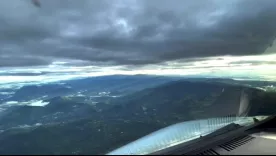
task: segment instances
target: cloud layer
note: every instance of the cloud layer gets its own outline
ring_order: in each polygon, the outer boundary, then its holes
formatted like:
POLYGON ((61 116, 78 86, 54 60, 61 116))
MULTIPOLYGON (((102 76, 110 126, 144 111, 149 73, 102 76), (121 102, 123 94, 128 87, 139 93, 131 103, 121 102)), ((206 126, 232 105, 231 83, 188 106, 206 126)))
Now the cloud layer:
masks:
POLYGON ((263 53, 267 47, 271 45, 276 35, 276 0, 229 0, 225 1, 219 0, 176 0, 172 1, 164 0, 62 0, 40 0, 41 7, 35 7, 30 0, 0 0, 0 45, 0 67, 21 66, 31 66, 48 65, 54 62, 66 60, 70 62, 85 62, 86 64, 106 66, 117 65, 135 65, 158 64, 169 61, 197 58, 228 55, 253 55, 263 53))
POLYGON ((64 80, 97 76, 111 75, 120 74, 127 75, 144 74, 166 76, 170 75, 171 76, 210 77, 229 78, 253 80, 265 80, 276 81, 276 54, 268 54, 270 55, 254 56, 234 56, 214 57, 210 57, 198 60, 182 61, 184 60, 172 61, 168 61, 156 64, 147 65, 109 66, 101 67, 82 64, 84 63, 80 61, 78 66, 69 62, 55 62, 48 66, 24 67, 19 68, 17 67, 9 67, 3 68, 0 72, 0 88, 15 88, 30 84, 37 84, 53 82, 57 82, 64 80))

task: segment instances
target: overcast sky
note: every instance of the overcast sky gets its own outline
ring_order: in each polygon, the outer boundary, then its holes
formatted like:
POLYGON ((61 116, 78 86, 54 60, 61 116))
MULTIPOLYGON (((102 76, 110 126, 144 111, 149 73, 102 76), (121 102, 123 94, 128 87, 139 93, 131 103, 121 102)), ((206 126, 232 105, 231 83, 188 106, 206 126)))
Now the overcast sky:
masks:
MULTIPOLYGON (((156 67, 169 68, 176 68, 175 64, 179 63, 182 69, 189 69, 199 62, 223 60, 222 56, 231 56, 238 58, 237 56, 259 55, 263 54, 267 47, 271 46, 276 34, 276 0, 38 0, 41 6, 37 7, 29 0, 0 0, 0 66, 2 74, 8 71, 15 71, 11 67, 35 70, 41 69, 39 74, 43 74, 42 70, 46 68, 54 70, 50 67, 56 64, 73 67, 85 68, 93 66, 111 68, 116 66, 125 71, 156 67)), ((262 61, 275 67, 275 60, 268 61, 263 59, 259 60, 252 61, 244 59, 240 62, 235 59, 236 65, 263 65, 262 61)), ((275 53, 272 48, 266 52, 275 53)), ((206 68, 202 68, 201 72, 208 67, 205 63, 206 68)))
POLYGON ((91 63, 99 63, 103 65, 139 65, 156 63, 183 58, 225 55, 238 55, 261 54, 274 38, 276 30, 276 0, 229 0, 225 1, 219 0, 39 0, 41 4, 40 8, 33 5, 31 0, 0 0, 0 19, 1 23, 0 28, 0 66, 31 66, 48 64, 58 60, 67 59, 91 61, 91 63))

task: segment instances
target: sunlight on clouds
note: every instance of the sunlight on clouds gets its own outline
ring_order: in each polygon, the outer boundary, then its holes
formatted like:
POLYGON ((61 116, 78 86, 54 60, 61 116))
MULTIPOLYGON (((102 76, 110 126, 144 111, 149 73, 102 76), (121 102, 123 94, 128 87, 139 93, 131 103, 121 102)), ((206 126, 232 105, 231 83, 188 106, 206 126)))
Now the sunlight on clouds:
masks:
POLYGON ((241 56, 239 57, 235 56, 213 57, 208 58, 198 61, 189 61, 185 60, 171 61, 160 64, 148 65, 133 68, 124 66, 115 66, 103 67, 88 65, 90 66, 74 66, 63 61, 54 62, 50 65, 31 68, 3 68, 0 73, 0 87, 6 86, 23 85, 27 84, 40 83, 57 82, 63 80, 96 76, 113 75, 117 74, 132 75, 139 74, 162 75, 187 76, 187 75, 209 77, 243 78, 252 79, 272 80, 276 80, 276 54, 269 54, 271 55, 247 56, 241 56), (35 73, 40 75, 23 76, 15 75, 21 73, 35 73), (13 73, 14 75, 8 75, 13 73))
POLYGON ((146 74, 169 75, 200 75, 202 74, 211 76, 228 77, 247 77, 254 78, 271 79, 276 80, 276 54, 271 54, 269 55, 247 56, 238 56, 240 57, 235 56, 215 57, 211 57, 201 61, 189 62, 182 60, 167 62, 166 65, 162 65, 158 66, 159 65, 147 66, 143 68, 150 68, 145 70, 137 70, 146 74))

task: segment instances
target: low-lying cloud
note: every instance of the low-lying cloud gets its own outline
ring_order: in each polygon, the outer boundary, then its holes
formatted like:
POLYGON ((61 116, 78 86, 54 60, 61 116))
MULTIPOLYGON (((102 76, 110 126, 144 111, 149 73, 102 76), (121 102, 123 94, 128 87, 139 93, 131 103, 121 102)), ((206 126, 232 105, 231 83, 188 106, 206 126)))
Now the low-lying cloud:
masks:
POLYGON ((128 75, 145 74, 149 75, 170 76, 211 77, 228 78, 235 78, 253 80, 268 80, 275 81, 276 77, 275 73, 276 69, 276 54, 268 54, 270 55, 254 56, 235 56, 213 57, 204 58, 196 61, 192 59, 190 60, 186 60, 168 61, 156 64, 144 65, 131 65, 109 66, 103 67, 87 65, 80 66, 68 65, 64 62, 63 63, 59 62, 54 63, 48 66, 30 68, 26 67, 19 68, 15 67, 8 67, 0 72, 0 88, 16 88, 30 84, 37 84, 53 82, 58 82, 64 80, 76 79, 89 77, 111 75, 121 74, 128 75))

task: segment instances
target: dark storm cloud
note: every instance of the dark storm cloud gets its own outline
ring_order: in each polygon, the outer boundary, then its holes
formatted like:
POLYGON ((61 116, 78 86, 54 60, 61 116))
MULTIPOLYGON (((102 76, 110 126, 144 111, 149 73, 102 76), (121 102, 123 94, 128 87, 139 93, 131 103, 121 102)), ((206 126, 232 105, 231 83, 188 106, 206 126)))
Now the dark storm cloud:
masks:
POLYGON ((198 58, 208 56, 231 55, 242 55, 261 54, 271 44, 274 39, 276 32, 276 0, 230 0, 226 1, 218 0, 176 0, 172 1, 166 0, 80 0, 40 0, 41 7, 35 7, 30 0, 2 0, 0 3, 0 45, 0 66, 28 66, 48 64, 55 60, 64 59, 83 60, 104 65, 120 64, 127 65, 135 65, 152 64, 170 60, 198 58))
POLYGON ((4 67, 9 66, 13 67, 14 65, 14 67, 19 66, 28 66, 43 65, 47 65, 51 63, 51 61, 49 60, 43 59, 45 58, 34 57, 30 57, 20 56, 20 54, 17 55, 19 56, 10 56, 4 57, 0 56, 1 64, 0 62, 0 67, 4 67))

